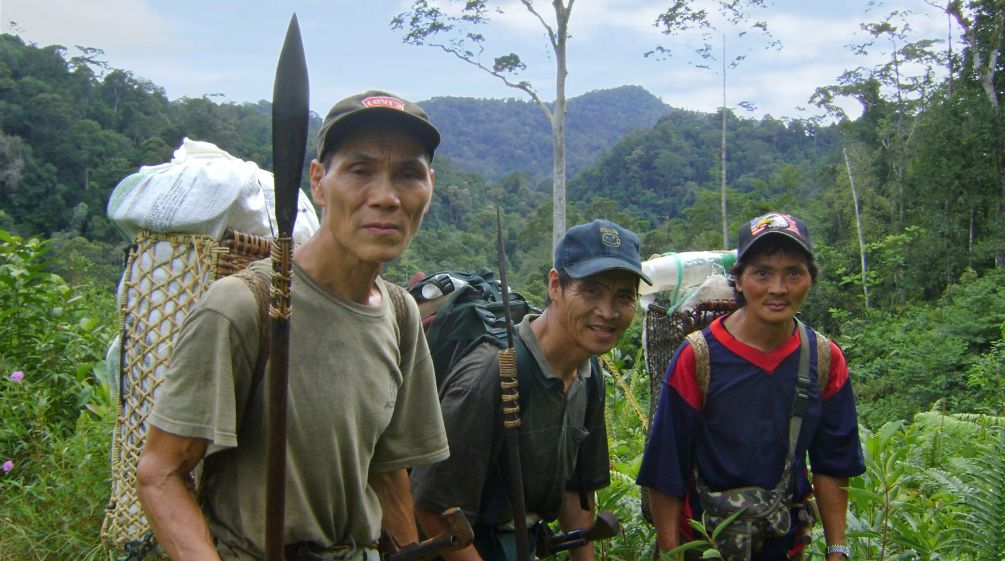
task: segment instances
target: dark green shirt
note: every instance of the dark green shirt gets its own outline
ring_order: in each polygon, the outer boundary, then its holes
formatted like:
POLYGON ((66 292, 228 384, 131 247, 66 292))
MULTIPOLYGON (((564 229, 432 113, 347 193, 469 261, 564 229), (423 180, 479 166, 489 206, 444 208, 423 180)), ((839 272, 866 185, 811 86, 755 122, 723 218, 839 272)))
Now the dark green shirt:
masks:
MULTIPOLYGON (((589 359, 580 366, 578 375, 566 393, 562 380, 550 370, 529 324, 538 316, 527 316, 517 327, 519 364, 530 371, 520 373, 521 412, 520 449, 527 511, 549 521, 557 519, 565 490, 578 491, 577 458, 582 458, 583 489, 591 491, 607 486, 610 481, 607 439, 604 417, 604 393, 600 371, 593 372, 589 359), (599 384, 592 394, 595 404, 589 408, 591 418, 587 420, 588 384, 599 384)), ((498 348, 486 342, 460 361, 445 379, 440 391, 440 400, 450 448, 450 458, 436 464, 412 470, 412 489, 416 505, 426 511, 437 512, 458 505, 474 524, 502 525, 512 520, 506 493, 500 399, 499 395, 498 348)))

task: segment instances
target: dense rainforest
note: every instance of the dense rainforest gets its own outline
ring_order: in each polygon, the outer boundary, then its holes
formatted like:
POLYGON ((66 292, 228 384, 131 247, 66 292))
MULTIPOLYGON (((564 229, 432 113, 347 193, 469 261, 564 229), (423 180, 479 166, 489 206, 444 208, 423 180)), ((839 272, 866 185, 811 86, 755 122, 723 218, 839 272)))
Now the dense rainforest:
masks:
MULTIPOLYGON (((1005 421, 1005 127, 1000 105, 1005 86, 1005 56, 988 66, 987 45, 1004 34, 991 2, 976 2, 973 38, 962 51, 941 52, 936 42, 902 49, 890 65, 850 70, 810 99, 826 118, 742 118, 727 109, 728 227, 772 209, 804 217, 815 237, 822 274, 802 313, 810 324, 833 336, 848 356, 857 395, 870 471, 852 482, 851 536, 856 559, 962 559, 1002 561, 1005 547, 1005 446, 1000 427, 1005 421), (860 117, 848 117, 833 103, 837 97, 855 98, 863 108, 860 117), (923 69, 914 77, 896 63, 913 56, 923 69), (953 73, 936 79, 936 67, 953 73)), ((117 401, 106 382, 105 346, 119 328, 114 293, 128 240, 104 217, 108 196, 118 182, 141 166, 166 162, 184 137, 212 142, 236 156, 271 169, 270 103, 218 103, 209 97, 169 100, 158 85, 104 63, 100 49, 29 45, 16 35, 0 35, 0 377, 0 528, 0 559, 111 559, 96 538, 107 493, 109 432, 117 401)), ((645 254, 722 248, 719 180, 722 115, 673 109, 638 86, 586 93, 569 101, 569 225, 603 216, 640 233, 645 254)), ((503 209, 511 285, 541 304, 551 248, 550 143, 541 110, 524 101, 446 98, 423 101, 446 138, 435 162, 438 181, 429 215, 411 248, 385 271, 388 278, 402 284, 418 270, 475 269, 495 262, 495 206, 503 209)), ((613 485, 599 500, 629 523, 602 555, 625 560, 647 559, 653 530, 638 520, 638 494, 632 483, 645 435, 648 386, 637 325, 608 359, 613 485)), ((311 131, 317 130, 321 117, 311 115, 311 131)))

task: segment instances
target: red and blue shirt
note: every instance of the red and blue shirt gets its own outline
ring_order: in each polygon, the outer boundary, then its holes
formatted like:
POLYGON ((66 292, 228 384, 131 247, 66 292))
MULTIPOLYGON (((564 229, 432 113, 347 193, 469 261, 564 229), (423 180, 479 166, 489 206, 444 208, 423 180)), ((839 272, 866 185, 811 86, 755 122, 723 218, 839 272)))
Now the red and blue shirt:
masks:
MULTIPOLYGON (((773 489, 783 469, 789 446, 788 433, 798 369, 800 341, 797 329, 786 342, 767 353, 740 342, 726 330, 720 317, 703 331, 709 348, 710 378, 707 394, 703 395, 695 374, 695 354, 687 341, 677 351, 668 368, 666 385, 661 393, 637 481, 639 485, 685 499, 681 530, 686 537, 692 537, 687 518, 701 519, 700 507, 695 499, 694 470, 698 469, 709 488, 716 490, 755 485, 773 489)), ((816 333, 808 329, 811 385, 808 408, 802 422, 792 470, 795 480, 792 502, 801 502, 811 491, 807 475, 807 456, 812 472, 837 477, 848 477, 864 473, 865 466, 858 434, 857 413, 846 361, 841 351, 832 341, 829 379, 821 395, 817 383, 816 333)), ((796 524, 787 539, 765 545, 764 558, 780 558, 792 547, 797 529, 796 524)))

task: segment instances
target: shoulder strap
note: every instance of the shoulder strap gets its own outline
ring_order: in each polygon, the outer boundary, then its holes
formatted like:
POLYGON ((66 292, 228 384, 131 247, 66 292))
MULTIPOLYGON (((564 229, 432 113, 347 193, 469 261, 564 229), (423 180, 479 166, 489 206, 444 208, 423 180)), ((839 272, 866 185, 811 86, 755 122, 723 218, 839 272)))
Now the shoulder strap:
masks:
POLYGON ((831 349, 830 340, 825 336, 819 332, 814 330, 816 340, 818 373, 817 378, 819 395, 822 397, 829 381, 831 361, 831 349))
MULTIPOLYGON (((229 276, 240 279, 251 291, 255 297, 259 314, 259 347, 245 409, 245 418, 247 418, 247 411, 264 378, 271 345, 271 329, 269 312, 271 303, 270 291, 271 287, 271 278, 266 274, 254 272, 249 268, 245 268, 229 276)), ((201 472, 198 479, 197 492, 197 499, 200 504, 204 502, 208 478, 217 469, 222 458, 218 453, 203 457, 201 472)))
POLYGON ((708 343, 704 335, 703 330, 699 329, 690 333, 686 336, 686 341, 690 343, 695 357, 695 376, 701 390, 703 399, 709 388, 710 378, 710 359, 708 343))
POLYGON ((241 279, 255 296, 259 313, 259 349, 254 372, 250 396, 254 395, 263 377, 271 346, 271 334, 269 310, 271 303, 270 291, 271 287, 270 278, 266 275, 245 268, 230 276, 241 279))
POLYGON ((384 283, 398 327, 399 339, 398 343, 401 344, 401 334, 405 332, 405 327, 408 316, 408 307, 405 298, 410 296, 404 288, 396 284, 385 281, 384 283))

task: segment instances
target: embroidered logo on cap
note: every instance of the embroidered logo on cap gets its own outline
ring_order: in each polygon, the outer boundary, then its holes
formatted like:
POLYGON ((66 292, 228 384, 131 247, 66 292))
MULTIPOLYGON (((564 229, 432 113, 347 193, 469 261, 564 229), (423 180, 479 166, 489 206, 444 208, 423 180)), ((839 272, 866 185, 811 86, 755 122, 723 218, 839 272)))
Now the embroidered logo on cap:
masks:
POLYGON ((404 111, 404 103, 402 100, 388 96, 377 96, 365 98, 361 102, 366 108, 383 107, 400 110, 404 111))
POLYGON ((600 227, 599 229, 601 233, 601 241, 604 245, 613 248, 621 247, 621 240, 616 229, 605 227, 600 227))
POLYGON ((789 215, 778 213, 771 213, 755 219, 750 222, 750 231, 752 236, 756 236, 765 230, 786 230, 794 234, 799 238, 803 237, 794 219, 789 215))

